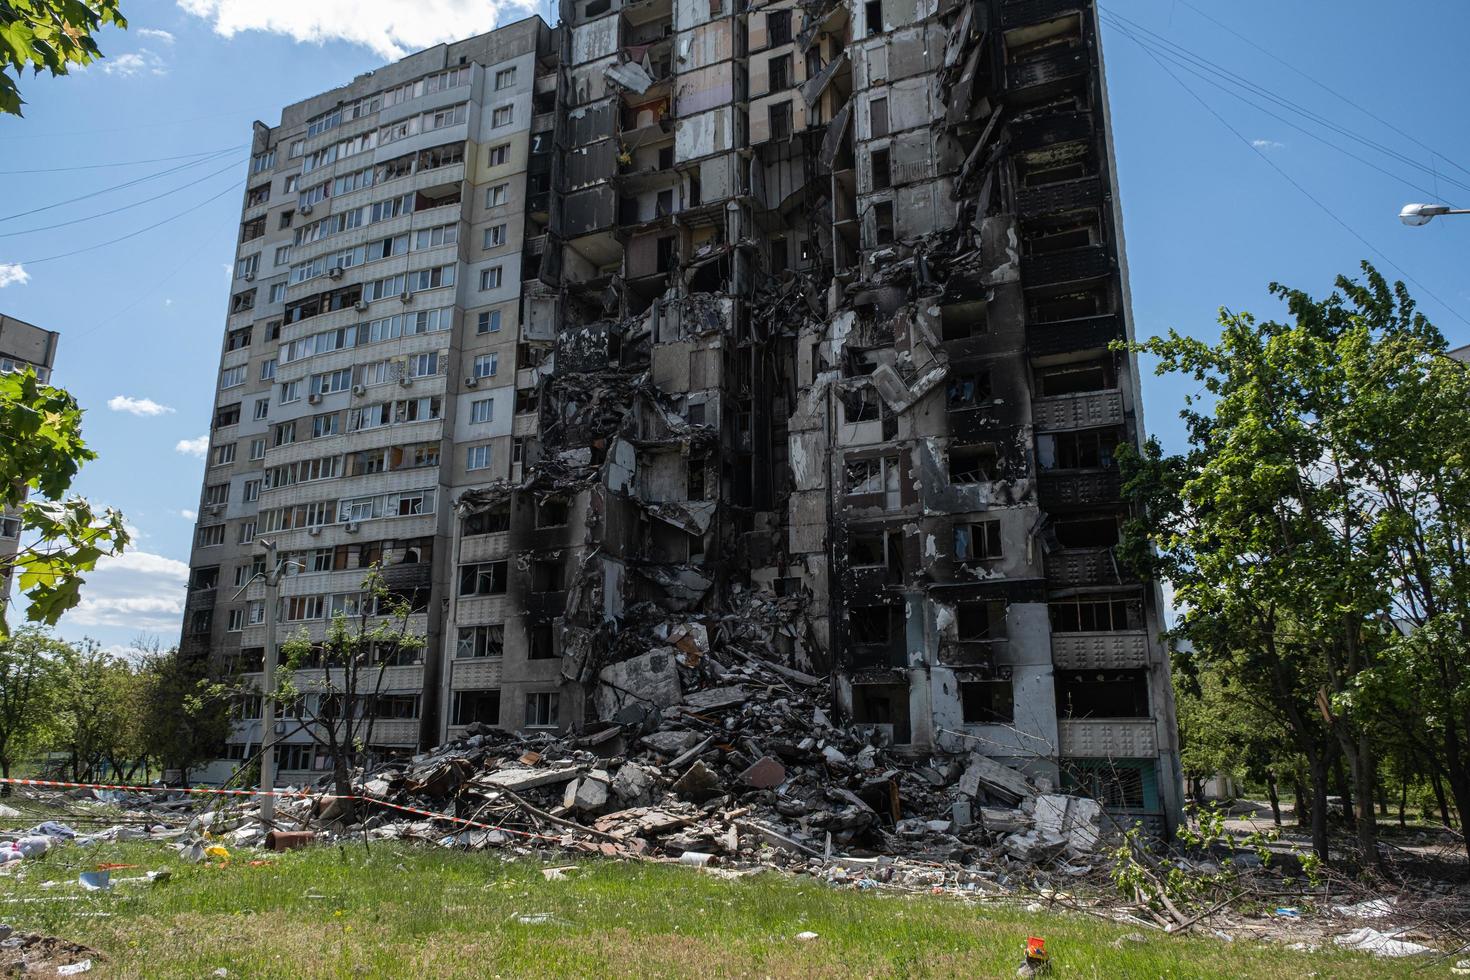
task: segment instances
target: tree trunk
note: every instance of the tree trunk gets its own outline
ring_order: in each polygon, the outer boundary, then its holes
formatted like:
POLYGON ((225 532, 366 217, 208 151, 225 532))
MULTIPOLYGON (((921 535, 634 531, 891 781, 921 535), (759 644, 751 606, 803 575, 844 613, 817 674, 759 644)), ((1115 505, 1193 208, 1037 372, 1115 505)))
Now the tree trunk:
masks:
POLYGON ((1451 827, 1450 817, 1446 795, 1437 769, 1431 767, 1430 772, 1431 783, 1441 817, 1442 825, 1446 828, 1451 827))
POLYGON ((1463 833, 1466 817, 1470 812, 1470 784, 1463 775, 1452 772, 1450 776, 1450 789, 1461 825, 1462 839, 1468 856, 1470 856, 1470 838, 1464 837, 1463 833))
POLYGON ((1401 775, 1401 790, 1398 808, 1398 823, 1401 828, 1406 828, 1406 808, 1408 796, 1408 771, 1407 765, 1401 775))
POLYGON ((1354 822, 1360 851, 1366 867, 1381 871, 1382 863, 1377 844, 1377 821, 1373 799, 1377 783, 1375 758, 1369 735, 1359 734, 1354 740, 1348 761, 1351 769, 1352 787, 1355 791, 1354 822))
POLYGON ((0 795, 9 796, 13 794, 13 787, 8 781, 11 774, 11 761, 8 756, 0 757, 0 776, 3 776, 7 781, 0 785, 0 795))
POLYGON ((1310 812, 1303 783, 1303 778, 1299 768, 1292 775, 1293 803, 1295 820, 1298 827, 1307 826, 1310 818, 1310 812))
POLYGON ((1338 753, 1334 759, 1332 768, 1335 785, 1340 796, 1342 817, 1346 826, 1353 828, 1355 823, 1354 812, 1354 795, 1348 780, 1346 769, 1342 755, 1338 753))
POLYGON ((353 789, 343 752, 338 752, 334 754, 333 779, 336 794, 342 798, 339 802, 342 807, 341 824, 346 825, 356 822, 356 802, 352 799, 353 789))
POLYGON ((1278 828, 1282 826, 1281 810, 1276 776, 1274 770, 1266 769, 1265 779, 1269 802, 1272 810, 1274 826, 1278 828))

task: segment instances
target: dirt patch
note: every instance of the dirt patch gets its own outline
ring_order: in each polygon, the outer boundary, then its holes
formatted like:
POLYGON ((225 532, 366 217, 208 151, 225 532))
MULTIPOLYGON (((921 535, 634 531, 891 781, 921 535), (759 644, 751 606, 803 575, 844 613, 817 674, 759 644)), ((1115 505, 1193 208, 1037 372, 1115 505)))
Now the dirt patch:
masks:
POLYGON ((103 958, 99 952, 83 945, 52 936, 31 933, 14 935, 0 942, 0 976, 19 976, 47 978, 69 975, 58 972, 60 968, 91 960, 95 964, 103 958))

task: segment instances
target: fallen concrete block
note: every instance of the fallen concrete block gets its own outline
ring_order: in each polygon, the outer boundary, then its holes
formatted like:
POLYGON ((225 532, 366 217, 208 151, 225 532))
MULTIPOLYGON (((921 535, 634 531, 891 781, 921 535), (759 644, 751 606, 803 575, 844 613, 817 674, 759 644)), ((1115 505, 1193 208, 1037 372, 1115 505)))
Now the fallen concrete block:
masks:
POLYGON ((777 760, 769 755, 758 760, 739 775, 739 779, 744 784, 759 789, 772 789, 785 782, 787 775, 785 767, 777 760))

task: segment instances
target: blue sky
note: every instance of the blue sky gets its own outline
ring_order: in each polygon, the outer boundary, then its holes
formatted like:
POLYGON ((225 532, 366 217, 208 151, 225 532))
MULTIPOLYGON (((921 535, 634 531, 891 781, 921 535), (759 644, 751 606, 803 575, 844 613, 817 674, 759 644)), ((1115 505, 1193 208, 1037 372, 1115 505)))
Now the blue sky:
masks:
MULTIPOLYGON (((132 29, 100 38, 107 61, 62 79, 25 78, 26 119, 0 118, 0 311, 62 332, 56 377, 86 408, 86 437, 102 457, 82 470, 79 492, 122 509, 138 534, 132 554, 96 572, 59 633, 121 647, 141 635, 176 641, 202 459, 190 449, 207 430, 251 121, 277 122, 280 106, 323 91, 406 52, 515 20, 538 7, 472 0, 123 0, 132 29), (23 216, 10 217, 183 164, 184 169, 120 190, 23 216), (49 261, 53 256, 118 238, 183 212, 187 214, 116 244, 49 261), (220 156, 85 170, 62 169, 213 152, 220 156), (108 217, 97 213, 157 197, 108 217), (16 234, 66 221, 70 226, 16 234)), ((1370 257, 1390 277, 1412 276, 1424 310, 1456 344, 1470 341, 1470 291, 1463 269, 1470 219, 1448 219, 1417 230, 1400 226, 1395 213, 1408 200, 1469 201, 1470 145, 1458 113, 1467 100, 1462 39, 1470 33, 1470 7, 1459 0, 1420 0, 1412 17, 1386 14, 1382 2, 1284 3, 1279 0, 1110 0, 1104 37, 1135 314, 1141 337, 1169 329, 1212 338, 1219 306, 1276 315, 1265 285, 1274 280, 1325 293, 1335 275, 1370 257), (1261 88, 1247 104, 1165 59, 1178 81, 1160 67, 1167 45, 1231 73, 1261 88), (1308 110, 1337 129, 1303 119, 1292 107, 1308 110)), ((1148 428, 1177 450, 1183 433, 1175 414, 1192 385, 1148 376, 1144 383, 1148 428)))

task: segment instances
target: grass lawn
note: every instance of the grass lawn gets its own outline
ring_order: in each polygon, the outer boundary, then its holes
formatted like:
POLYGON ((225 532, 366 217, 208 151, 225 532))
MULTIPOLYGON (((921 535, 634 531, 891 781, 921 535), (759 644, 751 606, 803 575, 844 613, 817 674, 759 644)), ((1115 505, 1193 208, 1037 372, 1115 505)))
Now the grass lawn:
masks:
POLYGON ((882 976, 1014 977, 1027 934, 1046 937, 1057 977, 1408 977, 1417 965, 1337 952, 1301 953, 1270 945, 1166 936, 1150 929, 1145 942, 1113 942, 1139 930, 1080 915, 1028 913, 1019 908, 968 905, 952 899, 857 892, 769 873, 732 881, 676 866, 587 861, 563 881, 546 881, 541 862, 394 844, 318 847, 268 857, 271 863, 252 866, 244 853, 226 866, 187 865, 161 844, 143 842, 87 848, 68 846, 24 866, 24 878, 0 877, 0 922, 93 946, 108 957, 86 977, 208 978, 222 966, 231 978, 374 977, 412 978, 562 976, 596 977, 729 976, 831 977, 882 976), (116 878, 167 868, 173 877, 158 885, 118 884, 111 892, 83 893, 75 876, 101 862, 137 863, 140 869, 113 871, 116 878), (820 934, 810 942, 793 938, 806 929, 820 934))

